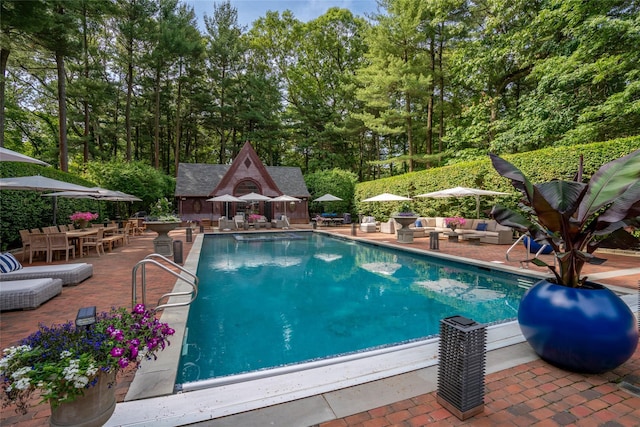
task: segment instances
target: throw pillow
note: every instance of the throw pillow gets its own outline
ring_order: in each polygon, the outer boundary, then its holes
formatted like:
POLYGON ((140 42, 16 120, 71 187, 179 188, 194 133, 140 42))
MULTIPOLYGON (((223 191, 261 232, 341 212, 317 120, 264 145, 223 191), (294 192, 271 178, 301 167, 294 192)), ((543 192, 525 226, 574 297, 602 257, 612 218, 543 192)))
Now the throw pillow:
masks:
POLYGON ((416 220, 415 225, 415 227, 422 227, 422 223, 421 220, 417 219, 419 220, 416 220))
POLYGON ((0 255, 0 270, 2 273, 6 273, 22 269, 23 267, 11 253, 5 253, 0 255))
POLYGON ((477 223, 476 231, 486 231, 487 227, 487 223, 479 223, 478 225, 477 223))

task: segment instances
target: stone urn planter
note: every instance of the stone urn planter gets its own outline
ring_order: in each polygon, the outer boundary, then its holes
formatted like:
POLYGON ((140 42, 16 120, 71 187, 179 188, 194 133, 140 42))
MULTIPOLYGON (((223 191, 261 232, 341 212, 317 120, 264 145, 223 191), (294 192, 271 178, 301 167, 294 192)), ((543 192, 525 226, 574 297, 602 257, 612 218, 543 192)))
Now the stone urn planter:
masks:
POLYGON ((401 243, 413 243, 413 231, 409 229, 409 226, 414 223, 418 219, 417 215, 396 215, 391 217, 403 227, 397 230, 397 241, 401 243))
POLYGON ((98 377, 98 381, 95 386, 87 388, 82 396, 78 396, 72 401, 59 404, 57 407, 51 409, 51 416, 49 420, 50 426, 55 427, 71 426, 94 427, 98 427, 104 425, 114 412, 116 406, 115 391, 115 372, 103 373, 98 377))
POLYGON ((144 223, 147 229, 148 229, 159 234, 154 240, 154 252, 164 256, 169 257, 173 255, 173 239, 167 235, 169 232, 180 226, 180 222, 178 221, 173 222, 155 221, 146 221, 144 223))

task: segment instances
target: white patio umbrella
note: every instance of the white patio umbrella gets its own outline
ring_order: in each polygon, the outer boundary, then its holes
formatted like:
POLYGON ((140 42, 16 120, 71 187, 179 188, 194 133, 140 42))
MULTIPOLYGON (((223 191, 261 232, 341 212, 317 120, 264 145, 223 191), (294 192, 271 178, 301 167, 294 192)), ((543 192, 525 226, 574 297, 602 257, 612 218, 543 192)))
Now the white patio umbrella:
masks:
POLYGON ((76 191, 93 193, 97 193, 97 191, 90 188, 79 185, 53 179, 38 175, 34 176, 30 176, 0 179, 0 190, 23 190, 46 191, 76 191))
POLYGON ((222 194, 224 195, 216 196, 211 198, 206 200, 206 201, 215 202, 224 202, 226 207, 226 217, 229 218, 229 208, 228 204, 232 202, 243 203, 247 201, 229 194, 222 194))
POLYGON ((340 198, 331 194, 328 193, 312 201, 315 202, 326 202, 336 201, 340 201, 344 200, 340 198))
POLYGON ((463 187, 456 187, 447 189, 418 195, 414 197, 438 198, 461 197, 475 197, 476 201, 476 217, 479 218, 480 204, 480 196, 508 195, 509 193, 494 191, 471 188, 463 187))
POLYGON ((244 201, 251 201, 249 202, 258 201, 270 201, 273 199, 269 197, 259 194, 252 192, 238 197, 244 201))
MULTIPOLYGON (((96 193, 97 191, 91 189, 83 186, 36 175, 37 176, 31 176, 0 179, 0 190, 23 190, 46 191, 70 191, 96 193)), ((57 206, 57 198, 53 198, 53 223, 56 224, 57 206)))
POLYGON ((282 195, 271 199, 270 201, 273 202, 283 202, 284 204, 285 216, 287 216, 287 203, 292 202, 297 202, 301 201, 301 199, 291 196, 286 195, 282 195))
POLYGON ((401 196, 389 193, 382 193, 382 194, 362 200, 362 202, 375 202, 396 201, 411 201, 412 199, 408 197, 401 196))
POLYGON ((51 166, 47 163, 39 160, 25 155, 5 148, 0 146, 0 161, 6 161, 21 162, 38 164, 44 166, 51 166))
POLYGON ((105 189, 98 187, 93 187, 91 192, 77 191, 67 191, 43 194, 43 196, 51 197, 80 198, 87 198, 105 201, 141 201, 141 199, 133 195, 118 191, 105 189))

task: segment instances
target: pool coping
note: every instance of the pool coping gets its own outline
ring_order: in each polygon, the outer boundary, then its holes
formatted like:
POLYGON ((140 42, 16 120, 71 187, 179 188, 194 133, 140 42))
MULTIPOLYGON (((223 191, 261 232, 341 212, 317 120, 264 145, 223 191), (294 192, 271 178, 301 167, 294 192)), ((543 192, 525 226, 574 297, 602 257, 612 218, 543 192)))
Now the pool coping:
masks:
MULTIPOLYGON (((174 394, 174 387, 181 349, 184 336, 189 307, 181 307, 165 311, 160 319, 170 324, 177 331, 172 340, 175 344, 166 348, 154 363, 144 363, 136 374, 123 403, 119 403, 114 414, 106 425, 174 425, 195 423, 254 410, 282 403, 295 401, 359 386, 364 383, 384 381, 413 372, 417 372, 437 366, 438 337, 410 344, 387 353, 374 356, 363 365, 361 356, 341 364, 341 370, 331 369, 335 364, 315 367, 299 372, 288 372, 269 378, 259 378, 247 383, 221 385, 213 389, 197 390, 174 394)), ((368 240, 352 236, 341 236, 321 231, 314 231, 347 240, 356 240, 366 244, 399 249, 446 260, 453 260, 481 267, 487 267, 528 277, 541 278, 546 275, 495 263, 485 262, 449 255, 402 247, 388 243, 368 240)), ((516 321, 487 326, 487 352, 520 344, 524 341, 516 321)), ((204 236, 200 234, 196 238, 184 266, 188 271, 196 271, 204 236)), ((178 280, 173 291, 188 290, 190 286, 178 280)), ((630 290, 621 288, 619 292, 631 294, 630 290)), ((181 297, 170 300, 173 302, 185 298, 181 297)))

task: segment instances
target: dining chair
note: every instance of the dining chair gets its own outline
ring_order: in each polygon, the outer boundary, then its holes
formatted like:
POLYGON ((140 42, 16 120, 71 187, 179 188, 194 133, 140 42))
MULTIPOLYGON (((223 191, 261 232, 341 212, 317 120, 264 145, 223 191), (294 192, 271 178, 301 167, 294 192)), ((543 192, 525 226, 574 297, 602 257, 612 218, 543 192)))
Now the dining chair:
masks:
POLYGON ((26 259, 27 250, 30 249, 30 234, 29 230, 24 229, 26 230, 19 230, 20 238, 21 236, 22 246, 22 261, 24 262, 26 259))
POLYGON ((59 233, 51 233, 49 236, 49 262, 51 262, 55 251, 65 251, 66 261, 69 262, 69 254, 70 250, 74 259, 75 259, 75 246, 70 243, 65 232, 61 232, 59 233))
POLYGON ((103 239, 104 235, 104 231, 103 228, 99 228, 97 234, 94 236, 90 236, 83 238, 81 246, 80 251, 84 251, 84 247, 94 247, 98 256, 100 256, 100 252, 105 253, 103 245, 105 244, 103 239))
POLYGON ((47 262, 48 262, 50 254, 49 243, 49 239, 47 234, 43 233, 32 233, 30 236, 29 261, 30 265, 32 262, 34 253, 44 252, 47 262))
POLYGON ((68 231, 68 226, 66 225, 58 225, 58 228, 60 232, 64 232, 68 231))

